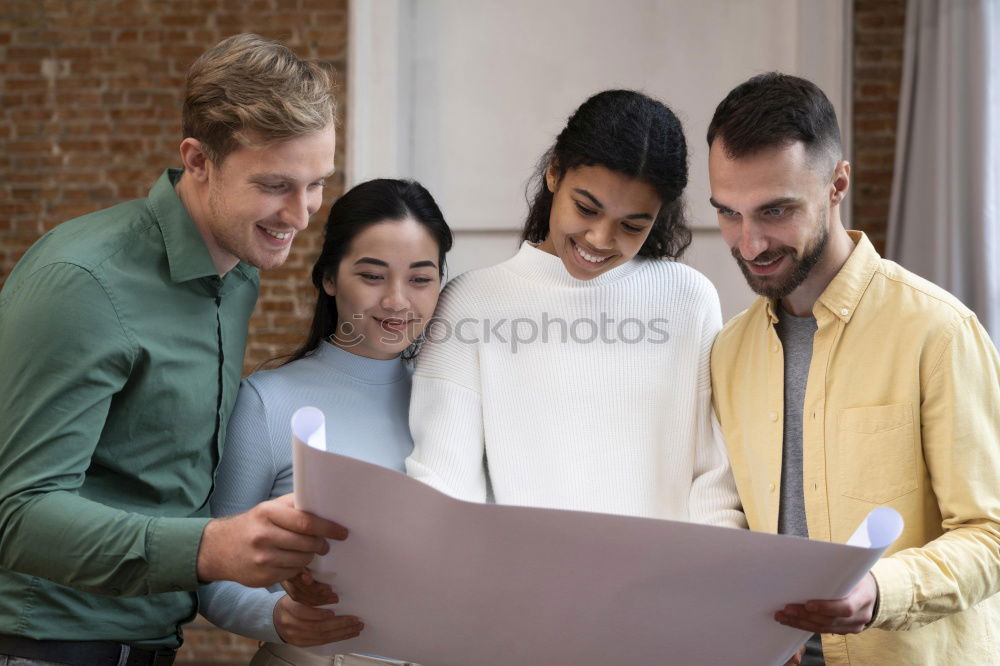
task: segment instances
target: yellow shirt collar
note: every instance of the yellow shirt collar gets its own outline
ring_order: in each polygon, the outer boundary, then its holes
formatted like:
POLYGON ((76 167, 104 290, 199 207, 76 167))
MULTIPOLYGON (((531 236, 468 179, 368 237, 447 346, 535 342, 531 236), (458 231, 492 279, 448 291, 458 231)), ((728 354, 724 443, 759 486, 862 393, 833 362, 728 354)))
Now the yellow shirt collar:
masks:
MULTIPOLYGON (((849 229, 848 234, 856 246, 845 264, 818 298, 813 310, 815 316, 817 305, 821 305, 846 323, 850 321, 858 304, 869 284, 879 264, 880 257, 871 242, 863 232, 849 229)), ((766 299, 766 312, 769 323, 773 325, 778 321, 776 302, 771 299, 766 299)))

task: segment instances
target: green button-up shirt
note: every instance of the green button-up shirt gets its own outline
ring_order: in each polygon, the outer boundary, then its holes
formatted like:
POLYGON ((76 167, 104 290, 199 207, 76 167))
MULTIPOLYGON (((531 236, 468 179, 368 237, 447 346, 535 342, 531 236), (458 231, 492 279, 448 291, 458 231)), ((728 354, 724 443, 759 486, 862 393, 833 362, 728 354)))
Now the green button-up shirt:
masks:
POLYGON ((239 387, 248 323, 258 292, 258 271, 242 262, 220 279, 203 240, 173 188, 181 172, 168 169, 146 197, 63 223, 39 240, 14 268, 0 296, 0 634, 59 640, 114 640, 148 647, 180 645, 180 625, 196 614, 196 559, 227 421, 239 387))

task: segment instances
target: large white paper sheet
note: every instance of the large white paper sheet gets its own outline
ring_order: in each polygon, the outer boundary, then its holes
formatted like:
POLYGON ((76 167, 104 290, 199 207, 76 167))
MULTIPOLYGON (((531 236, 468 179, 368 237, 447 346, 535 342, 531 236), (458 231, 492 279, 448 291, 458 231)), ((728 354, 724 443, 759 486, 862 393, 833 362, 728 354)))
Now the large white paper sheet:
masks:
POLYGON ((687 523, 591 513, 469 503, 456 500, 399 473, 326 451, 322 412, 304 407, 293 418, 295 504, 303 509, 347 526, 351 536, 310 565, 317 578, 331 583, 341 599, 336 611, 359 616, 366 624, 361 637, 315 649, 320 654, 367 652, 408 659, 426 666, 649 666, 663 664, 725 664, 759 666, 784 663, 809 635, 774 622, 773 613, 789 602, 844 597, 902 531, 902 518, 891 508, 873 510, 847 545, 687 523))

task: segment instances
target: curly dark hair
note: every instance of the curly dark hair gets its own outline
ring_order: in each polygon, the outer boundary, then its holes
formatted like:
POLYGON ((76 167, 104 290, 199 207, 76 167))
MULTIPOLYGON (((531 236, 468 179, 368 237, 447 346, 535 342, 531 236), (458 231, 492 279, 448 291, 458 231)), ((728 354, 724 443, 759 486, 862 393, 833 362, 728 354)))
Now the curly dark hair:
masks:
POLYGON ((660 211, 638 255, 645 257, 678 259, 691 242, 691 234, 686 222, 682 194, 688 179, 686 142, 680 121, 666 105, 642 93, 628 90, 608 90, 593 95, 574 112, 552 146, 541 158, 525 192, 529 203, 529 212, 521 239, 540 244, 549 235, 549 220, 553 197, 546 184, 545 175, 550 164, 560 179, 569 170, 583 166, 600 166, 649 183, 663 200, 660 211))

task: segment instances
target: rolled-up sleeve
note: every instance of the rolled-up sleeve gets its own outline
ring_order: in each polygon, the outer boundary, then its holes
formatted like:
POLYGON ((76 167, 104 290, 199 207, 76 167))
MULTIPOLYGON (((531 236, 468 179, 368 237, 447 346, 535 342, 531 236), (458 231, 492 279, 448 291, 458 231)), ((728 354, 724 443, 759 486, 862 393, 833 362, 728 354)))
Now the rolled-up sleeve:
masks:
POLYGON ((913 629, 971 607, 1000 591, 1000 359, 988 336, 973 314, 958 321, 945 340, 940 356, 924 387, 920 413, 923 450, 942 519, 943 534, 922 547, 905 549, 879 561, 872 570, 880 589, 879 612, 872 625, 880 629, 897 630, 913 629))

